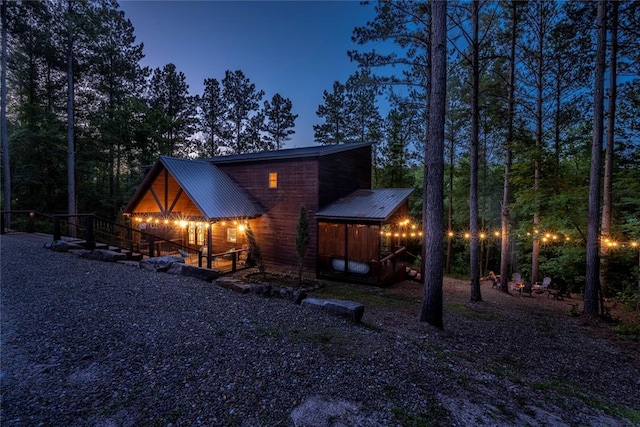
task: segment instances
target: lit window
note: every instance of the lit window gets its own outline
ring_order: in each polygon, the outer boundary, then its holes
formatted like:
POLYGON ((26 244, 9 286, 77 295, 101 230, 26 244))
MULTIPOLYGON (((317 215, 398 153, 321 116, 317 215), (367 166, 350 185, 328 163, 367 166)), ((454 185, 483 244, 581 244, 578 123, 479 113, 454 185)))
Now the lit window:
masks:
POLYGON ((236 235, 236 228, 227 228, 227 242, 236 243, 237 240, 236 235))
POLYGON ((269 174, 269 188, 277 188, 278 186, 278 176, 277 172, 272 172, 270 173, 269 174))
POLYGON ((204 235, 205 237, 204 228, 205 228, 203 224, 198 224, 196 230, 197 241, 195 242, 199 245, 204 245, 204 235))
POLYGON ((196 244, 196 232, 195 223, 193 222, 189 222, 188 227, 188 243, 191 244, 196 244))

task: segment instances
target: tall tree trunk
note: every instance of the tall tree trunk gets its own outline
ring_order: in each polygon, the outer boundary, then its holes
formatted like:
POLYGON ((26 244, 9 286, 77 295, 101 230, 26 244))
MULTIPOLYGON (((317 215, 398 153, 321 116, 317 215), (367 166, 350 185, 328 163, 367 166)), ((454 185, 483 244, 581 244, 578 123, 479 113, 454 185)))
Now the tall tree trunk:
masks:
POLYGON ((448 201, 448 227, 447 246, 446 265, 445 270, 447 274, 450 274, 451 268, 452 247, 453 237, 451 234, 453 229, 453 218, 454 176, 454 165, 455 143, 452 128, 451 133, 449 152, 449 162, 448 185, 449 196, 448 201))
POLYGON ((479 0, 473 0, 472 17, 473 22, 472 49, 472 89, 471 110, 470 163, 470 256, 471 294, 470 301, 482 301, 480 289, 479 241, 478 218, 478 177, 479 113, 479 39, 478 35, 479 31, 479 0))
MULTIPOLYGON (((2 0, 1 12, 2 30, 1 64, 0 89, 1 93, 0 96, 1 100, 0 105, 0 138, 1 138, 3 177, 2 186, 3 204, 2 208, 6 211, 11 211, 11 186, 10 161, 6 112, 6 104, 7 92, 6 79, 7 57, 7 16, 8 0, 2 0)), ((10 217, 5 217, 5 226, 10 228, 10 217)))
POLYGON ((445 112, 446 108, 447 48, 447 1, 442 1, 432 2, 431 31, 430 43, 431 69, 428 138, 425 153, 425 173, 427 180, 424 190, 423 219, 425 232, 423 245, 426 250, 426 258, 424 262, 424 300, 420 320, 428 323, 439 328, 443 328, 443 240, 442 236, 443 228, 443 218, 444 142, 445 112))
MULTIPOLYGON (((75 162, 74 117, 74 81, 73 58, 73 21, 72 23, 73 4, 73 0, 68 0, 67 7, 67 104, 67 155, 68 173, 67 177, 68 185, 68 214, 71 216, 77 214, 76 207, 75 166, 75 162)), ((69 232, 73 237, 75 234, 75 229, 70 222, 70 227, 69 232)), ((75 224, 76 218, 69 217, 71 221, 75 224)))
POLYGON ((606 1, 599 0, 597 10, 597 26, 598 30, 596 58, 595 58, 593 132, 590 173, 589 180, 588 217, 586 252, 586 268, 584 302, 583 312, 587 315, 596 315, 598 311, 598 295, 600 287, 599 278, 599 226, 600 190, 600 175, 601 153, 603 143, 604 101, 604 78, 606 63, 606 1))
MULTIPOLYGON (((601 227, 601 235, 602 239, 608 238, 610 233, 612 210, 613 174, 614 143, 615 131, 615 122, 617 91, 617 61, 618 39, 618 14, 619 2, 613 1, 612 6, 610 73, 609 71, 610 82, 608 108, 607 134, 604 165, 603 200, 601 227)), ((603 297, 608 297, 608 289, 606 277, 608 269, 608 261, 607 254, 608 248, 604 241, 601 240, 600 245, 601 250, 600 269, 600 283, 603 297)))
POLYGON ((539 189, 541 174, 541 164, 540 160, 543 143, 543 94, 544 84, 543 73, 544 53, 543 49, 544 35, 544 27, 543 23, 545 19, 542 2, 538 2, 538 32, 537 36, 538 40, 536 64, 537 68, 536 83, 536 128, 535 132, 536 142, 536 152, 534 162, 534 206, 533 221, 534 227, 532 253, 531 278, 531 283, 537 283, 539 276, 539 263, 540 241, 539 235, 540 217, 540 200, 539 189))
POLYGON ((512 161, 512 150, 514 134, 515 88, 515 52, 517 37, 517 5, 516 1, 511 1, 511 7, 510 52, 507 122, 506 148, 503 193, 503 197, 501 209, 501 252, 500 267, 501 283, 500 287, 503 292, 508 292, 509 271, 508 270, 510 251, 510 231, 509 233, 510 219, 509 201, 510 199, 510 172, 512 161))
MULTIPOLYGON (((425 199, 429 185, 429 179, 427 165, 427 156, 430 133, 430 120, 429 122, 431 92, 432 76, 431 64, 433 59, 431 49, 432 25, 432 14, 426 11, 427 15, 426 33, 428 50, 426 57, 425 78, 427 88, 425 91, 425 100, 424 119, 426 132, 425 161, 423 175, 423 201, 425 199)), ((421 270, 423 274, 423 282, 426 283, 424 275, 426 268, 427 251, 426 244, 423 242, 421 253, 422 260, 421 265, 421 270)), ((427 225, 425 211, 426 207, 423 202, 422 219, 422 223, 425 239, 426 238, 427 225)))

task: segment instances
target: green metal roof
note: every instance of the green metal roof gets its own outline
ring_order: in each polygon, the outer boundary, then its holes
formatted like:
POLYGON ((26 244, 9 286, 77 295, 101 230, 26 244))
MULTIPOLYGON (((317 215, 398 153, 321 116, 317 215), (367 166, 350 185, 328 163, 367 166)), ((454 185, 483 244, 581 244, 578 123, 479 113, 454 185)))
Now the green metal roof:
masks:
POLYGON ((225 173, 215 166, 204 161, 181 159, 162 156, 159 160, 176 180, 184 191, 207 219, 217 219, 260 216, 263 212, 251 199, 247 193, 241 188, 225 173))
POLYGON ((163 168, 175 179, 185 193, 196 206, 205 219, 212 220, 235 218, 253 218, 263 214, 263 209, 241 188, 225 173, 215 166, 206 161, 184 159, 161 156, 137 190, 125 209, 127 213, 132 213, 137 204, 148 190, 163 168))
POLYGON ((348 143, 346 144, 320 145, 299 148, 275 150, 233 155, 221 156, 204 159, 206 161, 216 164, 259 161, 292 159, 323 156, 364 147, 372 145, 369 143, 348 143))
POLYGON ((347 196, 340 199, 318 211, 315 216, 319 220, 363 221, 383 222, 389 219, 398 208, 407 200, 413 189, 408 188, 395 189, 374 189, 370 190, 364 189, 357 190, 347 196))

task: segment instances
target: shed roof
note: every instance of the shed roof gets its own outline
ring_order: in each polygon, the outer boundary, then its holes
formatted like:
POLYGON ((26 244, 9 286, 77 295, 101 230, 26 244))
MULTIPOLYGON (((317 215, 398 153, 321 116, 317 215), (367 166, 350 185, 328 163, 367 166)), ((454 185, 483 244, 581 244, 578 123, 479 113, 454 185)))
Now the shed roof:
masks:
POLYGON ((258 152, 233 155, 221 156, 204 159, 206 161, 216 164, 273 160, 293 159, 323 156, 364 147, 370 146, 372 143, 349 143, 347 144, 319 145, 305 147, 258 152))
POLYGON ((342 198, 318 211, 315 215, 317 219, 332 220, 355 221, 360 220, 382 222, 389 219, 398 208, 407 200, 413 189, 407 188, 393 189, 375 189, 371 190, 363 189, 357 190, 347 196, 342 198))
POLYGON ((148 189, 163 167, 169 172, 206 219, 218 219, 247 217, 248 218, 260 216, 264 211, 251 200, 251 199, 228 175, 215 166, 205 161, 183 159, 161 156, 136 192, 125 211, 130 212, 134 209, 137 202, 148 189))

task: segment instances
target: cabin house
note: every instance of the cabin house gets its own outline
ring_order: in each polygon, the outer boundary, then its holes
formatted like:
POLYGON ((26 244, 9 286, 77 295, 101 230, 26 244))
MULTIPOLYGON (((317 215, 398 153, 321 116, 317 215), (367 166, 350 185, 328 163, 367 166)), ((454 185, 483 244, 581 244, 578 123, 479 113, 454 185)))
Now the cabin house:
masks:
MULTIPOLYGON (((251 235, 256 240, 264 265, 297 270, 298 258, 294 244, 300 208, 304 206, 308 212, 310 242, 303 263, 304 271, 316 272, 317 276, 367 283, 383 284, 402 279, 405 273, 404 248, 389 230, 407 218, 410 189, 371 189, 371 145, 367 143, 352 144, 307 147, 193 160, 162 157, 155 163, 125 208, 125 214, 132 219, 132 224, 157 245, 163 243, 176 245, 190 251, 198 251, 198 262, 209 268, 219 268, 216 263, 231 259, 234 269, 247 262, 251 235)), ((138 244, 149 243, 143 238, 138 244)))

